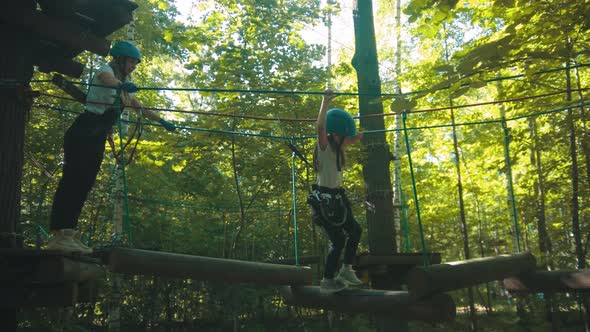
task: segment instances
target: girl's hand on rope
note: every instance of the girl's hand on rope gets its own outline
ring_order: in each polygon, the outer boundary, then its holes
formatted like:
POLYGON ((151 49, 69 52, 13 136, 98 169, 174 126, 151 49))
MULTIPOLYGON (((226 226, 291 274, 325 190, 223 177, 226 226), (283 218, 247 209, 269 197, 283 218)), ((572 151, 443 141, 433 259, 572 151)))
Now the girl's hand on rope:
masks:
POLYGON ((172 131, 171 132, 176 130, 176 126, 172 123, 165 120, 161 118, 158 122, 168 131, 172 131))
POLYGON ((327 106, 335 97, 333 90, 332 90, 328 88, 324 92, 322 103, 322 105, 326 105, 327 106))
POLYGON ((122 82, 119 86, 120 89, 129 93, 133 93, 139 91, 139 89, 134 83, 130 82, 122 82))

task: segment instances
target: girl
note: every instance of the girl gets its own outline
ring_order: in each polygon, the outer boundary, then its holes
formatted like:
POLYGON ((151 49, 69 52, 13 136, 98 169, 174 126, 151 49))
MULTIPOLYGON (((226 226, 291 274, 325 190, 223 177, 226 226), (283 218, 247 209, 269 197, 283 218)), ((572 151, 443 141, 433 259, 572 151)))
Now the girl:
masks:
POLYGON ((358 285, 362 283, 356 276, 352 267, 352 262, 355 257, 362 230, 352 214, 351 206, 342 187, 342 169, 345 165, 346 160, 344 152, 345 146, 359 142, 363 136, 361 132, 356 132, 355 124, 350 114, 341 109, 328 109, 328 105, 334 97, 332 90, 326 90, 321 105, 317 121, 317 134, 318 138, 313 157, 314 168, 317 173, 317 184, 313 185, 311 194, 308 201, 312 207, 312 214, 314 222, 322 226, 331 242, 331 247, 326 262, 323 279, 320 284, 320 293, 332 293, 342 290, 348 285, 358 285), (336 274, 339 258, 344 248, 343 264, 337 276, 336 274))
POLYGON ((79 115, 65 134, 64 145, 64 151, 65 159, 63 173, 54 197, 50 220, 50 228, 53 235, 48 244, 47 249, 65 252, 71 252, 92 253, 92 249, 83 244, 77 237, 76 227, 80 213, 88 194, 94 183, 103 159, 107 135, 116 121, 123 107, 128 106, 138 112, 143 112, 149 119, 160 122, 169 132, 176 129, 175 125, 162 119, 152 111, 143 109, 143 105, 131 94, 139 90, 128 78, 141 60, 140 52, 135 45, 126 41, 121 41, 114 44, 109 53, 112 57, 112 61, 102 66, 96 73, 91 83, 86 100, 85 112, 79 115), (120 100, 116 99, 120 92, 120 100), (121 103, 115 104, 116 100, 121 103))

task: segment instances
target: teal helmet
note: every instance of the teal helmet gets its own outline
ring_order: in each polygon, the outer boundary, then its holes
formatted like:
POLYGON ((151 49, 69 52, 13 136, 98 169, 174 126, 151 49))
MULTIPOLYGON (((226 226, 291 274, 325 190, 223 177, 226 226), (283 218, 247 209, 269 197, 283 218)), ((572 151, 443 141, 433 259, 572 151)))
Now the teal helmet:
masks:
POLYGON ((138 63, 141 62, 141 55, 139 49, 132 43, 128 41, 117 41, 112 47, 109 53, 112 56, 122 56, 134 58, 138 60, 138 63))
POLYGON ((327 115, 327 123, 326 125, 327 133, 334 133, 343 136, 348 137, 352 137, 356 135, 356 126, 354 121, 352 117, 349 113, 342 109, 335 108, 328 110, 327 115))

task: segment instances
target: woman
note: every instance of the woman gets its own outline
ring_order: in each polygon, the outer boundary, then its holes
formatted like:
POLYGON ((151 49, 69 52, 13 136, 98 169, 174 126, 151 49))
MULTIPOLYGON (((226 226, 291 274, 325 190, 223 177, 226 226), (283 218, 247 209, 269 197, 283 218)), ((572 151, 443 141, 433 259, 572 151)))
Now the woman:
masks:
POLYGON ((78 238, 76 229, 80 213, 90 191, 94 184, 104 156, 105 145, 108 133, 117 120, 122 108, 128 106, 138 112, 142 112, 147 118, 160 123, 169 131, 175 131, 175 125, 166 121, 150 110, 145 110, 142 104, 131 94, 139 90, 129 79, 130 75, 141 61, 141 55, 136 46, 126 41, 116 42, 110 51, 112 60, 98 69, 92 81, 86 100, 85 112, 79 115, 65 134, 64 145, 65 160, 62 177, 56 191, 51 212, 50 227, 53 235, 48 244, 47 249, 65 252, 78 252, 86 254, 92 253, 92 249, 83 244, 78 238))

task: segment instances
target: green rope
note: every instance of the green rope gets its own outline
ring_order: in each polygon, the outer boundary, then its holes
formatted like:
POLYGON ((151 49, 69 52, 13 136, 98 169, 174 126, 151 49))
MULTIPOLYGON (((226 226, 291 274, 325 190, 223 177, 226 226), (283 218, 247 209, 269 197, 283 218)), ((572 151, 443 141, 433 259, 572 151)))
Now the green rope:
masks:
MULTIPOLYGON (((249 93, 268 94, 322 95, 325 92, 315 91, 276 90, 229 89, 209 88, 185 88, 139 87, 143 90, 172 91, 203 92, 220 93, 240 93, 245 94, 249 93)), ((404 93, 388 93, 376 94, 366 93, 344 92, 335 92, 335 96, 365 96, 398 97, 421 94, 426 94, 451 88, 452 84, 449 84, 436 89, 430 89, 420 90, 404 93)), ((590 66, 590 62, 571 66, 567 66, 547 69, 534 72, 532 75, 537 75, 590 66)), ((509 80, 526 77, 527 73, 502 77, 496 77, 489 79, 481 80, 487 83, 505 80, 509 80)), ((12 80, 0 80, 0 84, 37 83, 51 82, 51 80, 30 80, 26 81, 12 80)), ((103 87, 108 87, 103 85, 99 85, 82 82, 66 81, 73 84, 103 87)), ((481 72, 477 72, 460 78, 456 82, 470 77, 481 74, 481 72)), ((462 87, 471 85, 467 82, 460 85, 462 87)))
POLYGON ((521 252, 520 239, 520 235, 517 218, 517 214, 515 200, 512 174, 511 167, 511 162, 509 146, 510 142, 510 138, 509 129, 505 121, 501 121, 504 136, 505 156, 505 160, 507 171, 508 187, 510 198, 513 222, 515 231, 517 248, 517 252, 520 253, 521 252))
POLYGON ((405 140, 406 150, 408 157, 409 165, 411 176, 413 192, 415 201, 417 217, 421 242, 423 256, 424 266, 427 269, 429 265, 429 259, 427 254, 425 241, 421 219, 416 183, 411 156, 408 133, 406 124, 407 116, 407 111, 402 112, 403 127, 405 140))
POLYGON ((119 133, 120 155, 120 159, 121 169, 123 180, 123 200, 124 210, 123 231, 127 237, 128 243, 131 247, 132 243, 132 239, 130 219, 128 199, 128 189, 127 184, 125 163, 124 148, 124 144, 122 134, 121 103, 120 95, 121 91, 119 89, 114 105, 119 107, 118 121, 117 121, 119 133))
POLYGON ((35 224, 35 228, 37 232, 43 235, 47 238, 49 238, 49 234, 41 225, 37 224, 35 224))
POLYGON ((409 231, 408 209, 408 206, 406 201, 405 196, 402 191, 400 191, 401 199, 401 204, 402 210, 401 217, 403 225, 405 243, 404 244, 404 252, 408 253, 409 252, 410 252, 411 243, 409 231))
MULTIPOLYGON (((294 234, 294 249, 295 265, 299 267, 298 254, 298 236, 297 213, 297 204, 296 181, 296 172, 295 167, 296 155, 294 151, 292 153, 292 181, 293 203, 293 212, 294 234)), ((294 140, 292 140, 292 144, 295 144, 294 140)))
MULTIPOLYGON (((292 140, 300 140, 317 139, 317 135, 306 135, 298 137, 288 136, 282 136, 263 134, 252 133, 232 131, 180 126, 176 127, 181 130, 182 130, 217 133, 235 135, 249 137, 257 137, 273 139, 292 140)), ((455 124, 455 127, 464 126, 489 124, 500 123, 503 121, 513 121, 525 118, 556 113, 566 110, 577 109, 590 105, 590 101, 577 104, 544 111, 515 116, 504 120, 498 119, 460 123, 455 124)), ((79 114, 81 112, 72 111, 50 105, 36 103, 35 106, 58 111, 63 112, 79 114)), ((452 127, 452 124, 446 124, 443 125, 411 127, 405 128, 408 130, 419 130, 452 127)), ((365 131, 362 133, 367 134, 371 134, 400 131, 400 129, 395 128, 393 129, 373 130, 365 131)), ((146 123, 145 125, 152 126, 162 126, 159 124, 146 123)), ((131 123, 131 122, 124 120, 120 120, 126 123, 131 123)))

